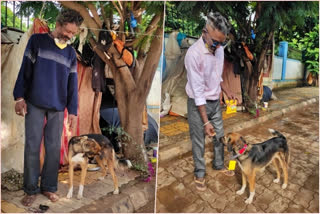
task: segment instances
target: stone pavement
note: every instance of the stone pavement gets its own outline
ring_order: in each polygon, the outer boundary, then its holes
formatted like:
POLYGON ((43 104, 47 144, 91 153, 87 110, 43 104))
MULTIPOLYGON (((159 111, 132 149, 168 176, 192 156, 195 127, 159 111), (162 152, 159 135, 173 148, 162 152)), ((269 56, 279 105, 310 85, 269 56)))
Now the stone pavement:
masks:
POLYGON ((66 197, 68 190, 68 173, 59 173, 58 194, 60 196, 60 200, 54 203, 50 202, 45 196, 38 194, 35 203, 29 208, 23 206, 20 201, 24 195, 23 191, 10 192, 2 189, 1 196, 1 212, 5 213, 30 212, 39 212, 39 204, 46 205, 50 207, 47 212, 52 213, 87 212, 102 213, 107 212, 124 213, 133 212, 144 206, 155 198, 155 178, 154 176, 149 184, 141 180, 137 171, 127 169, 123 170, 118 169, 116 173, 118 178, 120 193, 119 195, 113 195, 113 182, 110 173, 102 181, 97 178, 101 176, 100 171, 96 172, 88 172, 85 183, 83 195, 83 199, 79 200, 76 198, 80 179, 80 171, 75 171, 73 197, 72 199, 67 199, 66 197))
MULTIPOLYGON (((276 92, 278 100, 269 102, 269 112, 261 112, 259 119, 244 113, 238 113, 233 117, 224 119, 226 133, 236 131, 243 135, 248 142, 258 143, 270 138, 267 128, 273 128, 283 133, 287 138, 291 153, 291 161, 289 167, 289 185, 284 191, 280 185, 272 182, 276 174, 272 167, 267 167, 265 171, 257 174, 256 185, 256 194, 252 204, 248 205, 244 203, 249 194, 248 188, 241 197, 235 193, 241 186, 241 170, 236 166, 235 176, 227 177, 211 168, 211 162, 213 155, 211 142, 207 142, 205 155, 207 166, 207 172, 206 179, 208 188, 204 193, 196 190, 193 180, 193 163, 187 123, 185 118, 168 116, 161 119, 160 148, 157 181, 157 189, 156 212, 211 213, 219 212, 230 213, 250 213, 261 212, 301 213, 310 212, 319 213, 319 107, 318 98, 319 88, 300 88, 288 89, 276 92)), ((225 151, 226 165, 229 154, 225 151)))

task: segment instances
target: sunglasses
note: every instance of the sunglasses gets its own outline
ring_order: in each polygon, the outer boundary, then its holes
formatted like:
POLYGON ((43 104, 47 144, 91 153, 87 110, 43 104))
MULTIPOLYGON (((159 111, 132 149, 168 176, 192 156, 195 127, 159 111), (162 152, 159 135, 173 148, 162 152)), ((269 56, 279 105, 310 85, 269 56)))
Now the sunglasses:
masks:
MULTIPOLYGON (((224 46, 227 44, 227 41, 221 42, 214 39, 210 38, 212 41, 212 47, 215 48, 219 45, 224 46)), ((202 30, 204 31, 203 32, 208 34, 208 32, 206 28, 202 30)))

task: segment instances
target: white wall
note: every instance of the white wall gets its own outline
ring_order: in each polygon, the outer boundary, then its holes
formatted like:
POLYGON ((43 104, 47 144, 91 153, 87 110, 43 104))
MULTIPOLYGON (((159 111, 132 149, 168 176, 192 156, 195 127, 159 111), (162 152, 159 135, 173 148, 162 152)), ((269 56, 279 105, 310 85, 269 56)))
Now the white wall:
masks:
MULTIPOLYGON (((301 61, 296 60, 292 59, 287 59, 286 65, 286 69, 285 80, 299 80, 303 79, 304 65, 301 61)), ((274 69, 272 77, 273 80, 281 80, 282 70, 282 57, 275 56, 274 59, 274 69)))
POLYGON ((147 105, 150 106, 160 106, 161 97, 160 99, 161 93, 161 74, 160 69, 157 69, 157 70, 154 76, 148 97, 147 98, 147 105))

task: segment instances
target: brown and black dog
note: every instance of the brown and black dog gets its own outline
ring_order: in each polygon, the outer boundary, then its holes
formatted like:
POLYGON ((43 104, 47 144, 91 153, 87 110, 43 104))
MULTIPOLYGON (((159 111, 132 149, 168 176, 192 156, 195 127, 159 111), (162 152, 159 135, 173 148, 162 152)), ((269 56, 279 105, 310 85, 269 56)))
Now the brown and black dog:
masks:
POLYGON ((118 181, 114 170, 118 165, 118 161, 115 156, 115 152, 112 144, 108 138, 100 134, 89 134, 73 137, 70 139, 68 147, 69 173, 69 190, 66 198, 72 198, 73 190, 73 182, 74 168, 78 163, 81 167, 81 176, 79 189, 77 197, 80 200, 83 196, 83 192, 85 179, 88 166, 88 159, 94 157, 97 162, 99 166, 102 170, 103 176, 98 179, 102 180, 106 176, 107 172, 105 165, 107 165, 113 180, 114 184, 114 190, 113 194, 119 194, 118 181))
POLYGON ((228 151, 233 153, 233 159, 236 159, 242 171, 242 186, 240 190, 236 192, 239 195, 243 194, 245 190, 246 186, 247 179, 248 179, 250 194, 249 198, 244 202, 251 205, 255 192, 255 184, 256 172, 263 169, 271 163, 275 166, 277 173, 277 178, 272 181, 275 183, 280 183, 280 168, 277 162, 277 159, 283 171, 284 178, 284 182, 282 186, 283 190, 287 187, 288 181, 288 175, 289 151, 286 138, 279 132, 272 129, 268 129, 270 133, 276 136, 264 142, 256 144, 247 144, 243 137, 237 133, 230 133, 226 135, 226 146, 228 147, 228 151))

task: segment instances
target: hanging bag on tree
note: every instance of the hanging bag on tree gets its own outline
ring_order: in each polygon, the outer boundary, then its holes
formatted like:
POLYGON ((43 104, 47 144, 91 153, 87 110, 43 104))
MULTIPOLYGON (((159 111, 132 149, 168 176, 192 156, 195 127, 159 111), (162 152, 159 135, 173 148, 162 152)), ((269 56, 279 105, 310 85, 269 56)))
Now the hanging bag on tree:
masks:
POLYGON ((254 57, 253 56, 248 47, 243 41, 242 44, 245 51, 246 55, 249 59, 251 61, 252 61, 254 57))
MULTIPOLYGON (((113 42, 116 48, 120 54, 120 58, 124 59, 123 60, 130 69, 134 64, 134 55, 132 51, 128 48, 124 46, 124 42, 118 39, 117 39, 113 41, 113 42)), ((124 66, 119 66, 122 67, 124 66)))

